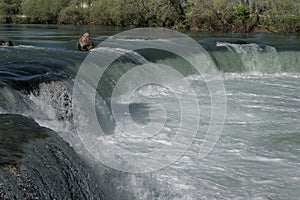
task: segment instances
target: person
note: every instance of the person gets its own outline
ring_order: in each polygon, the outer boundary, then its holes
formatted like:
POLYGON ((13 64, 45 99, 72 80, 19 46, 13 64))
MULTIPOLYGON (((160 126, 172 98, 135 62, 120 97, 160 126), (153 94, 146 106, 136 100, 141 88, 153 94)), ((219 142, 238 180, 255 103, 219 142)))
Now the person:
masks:
POLYGON ((78 45, 78 49, 81 51, 88 51, 92 49, 93 47, 94 49, 94 44, 89 33, 85 33, 79 38, 78 45))
POLYGON ((0 46, 13 46, 15 45, 11 42, 13 41, 8 40, 0 40, 0 46))

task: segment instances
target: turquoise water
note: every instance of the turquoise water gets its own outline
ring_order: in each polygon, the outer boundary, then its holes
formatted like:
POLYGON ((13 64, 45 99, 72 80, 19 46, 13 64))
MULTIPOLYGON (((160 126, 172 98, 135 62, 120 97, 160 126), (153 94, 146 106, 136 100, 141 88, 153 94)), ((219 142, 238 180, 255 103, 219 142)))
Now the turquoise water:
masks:
MULTIPOLYGON (((196 136, 187 151, 176 161, 162 169, 152 172, 133 174, 113 169, 96 160, 88 151, 78 135, 89 134, 91 123, 88 110, 72 110, 72 90, 77 71, 89 53, 76 51, 76 43, 80 35, 87 31, 91 33, 96 44, 124 30, 108 27, 31 25, 0 25, 0 37, 12 40, 16 46, 12 47, 0 47, 0 113, 22 120, 14 115, 19 114, 32 119, 40 125, 49 128, 65 140, 95 173, 96 184, 100 187, 106 199, 298 199, 300 194, 300 157, 299 113, 300 105, 300 36, 265 33, 247 34, 185 32, 203 46, 215 63, 221 75, 225 90, 227 103, 226 118, 221 136, 211 152, 203 159, 199 158, 199 151, 211 118, 211 97, 204 79, 205 75, 200 76, 184 59, 166 52, 154 50, 128 51, 108 68, 98 84, 95 106, 97 117, 107 135, 99 138, 104 145, 112 144, 129 152, 142 153, 154 152, 172 142, 176 134, 185 133, 190 129, 180 129, 181 111, 178 98, 185 100, 192 122, 199 120, 199 128, 196 136), (190 83, 197 96, 197 101, 200 108, 200 119, 196 115, 197 108, 192 104, 193 94, 187 94, 188 89, 183 85, 179 85, 171 90, 156 84, 150 84, 139 88, 132 94, 124 93, 111 98, 117 83, 124 74, 139 65, 145 64, 153 62, 171 66, 184 75, 184 79, 190 83), (127 115, 139 126, 145 126, 151 122, 158 128, 166 116, 166 122, 160 132, 156 134, 141 131, 128 121, 127 115), (121 112, 125 106, 129 106, 129 112, 120 113, 125 118, 113 119, 112 105, 117 105, 116 109, 121 112), (240 45, 227 42, 226 41, 246 40, 247 44, 240 45), (162 113, 158 104, 164 107, 167 114, 162 113), (130 104, 125 102, 130 94, 130 104), (122 128, 126 128, 133 132, 125 132, 122 128), (122 125, 117 127, 116 122, 122 125)), ((102 48, 97 50, 100 54, 110 56, 118 55, 129 46, 120 42, 116 49, 102 48)), ((90 100, 90 94, 94 88, 87 88, 84 101, 88 104, 90 100)), ((122 159, 112 151, 105 155, 111 159, 122 159)), ((129 85, 140 79, 146 79, 146 75, 142 75, 125 83, 129 85)), ((39 170, 44 166, 33 164, 29 170, 39 170)), ((172 38, 163 38, 170 42, 177 42, 172 38)), ((52 174, 47 174, 50 183, 52 174)), ((82 192, 88 189, 80 186, 82 192)), ((82 173, 71 170, 71 173, 82 173)))

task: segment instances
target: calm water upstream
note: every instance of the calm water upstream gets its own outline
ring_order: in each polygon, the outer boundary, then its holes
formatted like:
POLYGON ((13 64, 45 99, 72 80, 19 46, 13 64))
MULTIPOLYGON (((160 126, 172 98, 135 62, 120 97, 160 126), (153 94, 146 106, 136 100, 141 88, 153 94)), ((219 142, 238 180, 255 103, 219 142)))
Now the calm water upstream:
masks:
MULTIPOLYGON (((199 75, 180 57, 172 55, 167 52, 148 49, 147 51, 130 51, 127 43, 122 42, 115 44, 118 48, 104 47, 92 50, 108 57, 123 55, 110 65, 101 78, 97 87, 95 107, 98 119, 106 134, 97 138, 105 145, 113 144, 127 151, 137 153, 149 153, 171 144, 175 136, 189 131, 190 122, 199 121, 199 127, 195 138, 185 153, 176 161, 164 168, 152 172, 142 173, 127 173, 110 168, 95 159, 83 145, 79 136, 88 135, 91 123, 88 110, 74 110, 72 106, 72 94, 75 77, 80 66, 89 53, 76 51, 76 43, 80 35, 85 32, 90 32, 96 45, 125 30, 108 27, 33 25, 0 25, 0 39, 11 39, 16 46, 0 48, 0 165, 16 159, 20 160, 19 170, 28 175, 24 183, 10 178, 4 170, 0 171, 0 198, 9 197, 49 199, 150 199, 285 199, 300 199, 300 35, 286 35, 266 33, 246 34, 184 32, 202 45, 216 65, 224 83, 227 105, 226 118, 221 136, 211 152, 203 159, 199 158, 199 150, 204 139, 211 119, 211 97, 203 74, 199 75), (135 67, 150 62, 171 66, 184 75, 184 80, 191 85, 197 97, 201 118, 197 117, 194 105, 190 102, 193 96, 185 85, 177 85, 171 90, 157 84, 149 84, 138 88, 131 94, 121 92, 112 98, 113 91, 121 77, 135 67), (150 122, 159 128, 161 120, 165 122, 159 132, 155 134, 141 131, 128 121, 128 116, 138 125, 145 128, 150 122), (183 99, 186 103, 190 118, 184 127, 179 127, 182 116, 178 98, 183 99), (46 146, 26 143, 33 138, 43 138, 45 129, 40 127, 46 127, 51 139, 46 146), (128 113, 122 113, 123 118, 114 119, 112 104, 117 105, 114 110, 122 112, 129 94, 130 98, 128 113), (244 40, 248 44, 235 44, 230 41, 244 40), (27 185, 34 189, 21 190, 27 185), (165 108, 163 114, 158 104, 165 108), (15 149, 22 149, 22 144, 24 149, 17 153, 15 149), (132 131, 123 131, 122 127, 132 131)), ((132 84, 147 77, 141 72, 128 82, 132 84)), ((149 38, 123 38, 126 42, 141 40, 146 43, 149 38)), ((123 160, 110 151, 105 155, 110 159, 123 160)), ((176 38, 165 37, 163 41, 176 44, 176 38)), ((89 102, 89 91, 85 89, 86 95, 84 101, 89 102)), ((88 76, 85 80, 79 80, 84 84, 90 81, 88 76)), ((172 149, 169 155, 175 154, 178 149, 172 149)), ((165 79, 172 80, 171 74, 165 79)))

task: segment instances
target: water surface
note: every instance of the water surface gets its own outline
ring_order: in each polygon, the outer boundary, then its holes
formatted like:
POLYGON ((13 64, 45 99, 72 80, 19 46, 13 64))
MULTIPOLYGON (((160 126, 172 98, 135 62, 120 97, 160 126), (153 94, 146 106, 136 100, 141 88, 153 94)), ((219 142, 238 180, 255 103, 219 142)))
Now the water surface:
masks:
MULTIPOLYGON (((2 117, 10 117, 12 121, 20 119, 14 115, 19 114, 31 118, 40 125, 53 130, 73 147, 78 155, 90 166, 98 177, 97 182, 107 199, 298 199, 300 194, 300 147, 299 123, 300 101, 300 36, 294 34, 286 35, 266 33, 245 34, 233 33, 210 33, 184 32, 201 44, 208 52, 222 74, 227 100, 227 113, 223 131, 219 140, 210 154, 204 159, 199 158, 198 153, 208 127, 211 115, 210 96, 203 76, 197 75, 182 58, 155 51, 129 52, 111 65, 100 81, 98 88, 96 106, 99 121, 107 132, 102 142, 115 145, 132 152, 151 152, 169 144, 177 133, 188 130, 179 130, 180 111, 177 99, 173 92, 157 85, 149 85, 140 88, 132 95, 129 114, 137 124, 146 125, 152 120, 159 122, 163 118, 160 109, 154 107, 149 115, 150 106, 160 103, 167 109, 167 120, 165 126, 158 135, 140 133, 144 140, 136 133, 126 133, 115 126, 110 107, 111 95, 116 83, 124 73, 138 65, 153 62, 169 65, 180 71, 191 84, 196 92, 201 110, 201 116, 198 133, 192 145, 182 157, 167 167, 154 172, 143 174, 134 174, 119 172, 96 161, 86 150, 78 137, 77 129, 85 131, 89 124, 88 117, 85 124, 76 123, 76 118, 88 116, 88 111, 83 110, 79 113, 74 113, 72 107, 72 88, 77 71, 88 53, 76 51, 76 43, 80 35, 87 31, 91 33, 96 44, 123 30, 118 28, 85 26, 21 25, 0 25, 0 37, 12 40, 16 46, 12 47, 0 47, 0 110, 2 117), (247 41, 244 45, 225 43, 221 44, 217 41, 235 41, 238 40, 247 41)), ((192 97, 186 94, 187 87, 174 88, 181 98, 188 102, 192 97)), ((100 49, 99 52, 116 55, 127 47, 123 45, 123 49, 100 49)), ((121 107, 128 106, 123 102, 126 93, 112 100, 121 107)), ((5 135, 14 136, 16 131, 12 129, 5 129, 5 135)), ((121 122, 131 128, 125 117, 121 122)), ((30 169, 38 170, 44 166, 37 165, 30 169)), ((2 139, 3 129, 8 125, 3 124, 0 129, 2 139)), ((195 108, 188 107, 193 117, 195 108)), ((4 149, 9 149, 8 143, 4 143, 4 149)), ((32 132, 23 127, 24 133, 32 132)), ((115 158, 114 152, 111 152, 110 158, 115 158)), ((80 170, 72 173, 81 174, 80 170)), ((47 174, 50 179, 53 174, 47 174)))

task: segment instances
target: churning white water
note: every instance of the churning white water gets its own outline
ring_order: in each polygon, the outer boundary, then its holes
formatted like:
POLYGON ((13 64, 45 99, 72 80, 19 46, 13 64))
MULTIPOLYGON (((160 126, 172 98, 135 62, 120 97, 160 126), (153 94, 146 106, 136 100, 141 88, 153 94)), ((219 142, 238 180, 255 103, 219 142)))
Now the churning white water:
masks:
MULTIPOLYGON (((224 44, 216 46, 215 40, 207 40, 204 46, 220 71, 226 95, 226 116, 222 133, 210 153, 204 158, 200 157, 201 148, 206 138, 213 112, 211 95, 208 85, 210 81, 214 83, 214 78, 197 73, 184 59, 166 52, 157 50, 142 51, 130 51, 124 47, 95 49, 95 51, 108 53, 106 57, 123 55, 107 69, 100 80, 95 94, 95 88, 91 87, 89 80, 79 80, 84 104, 96 103, 88 109, 74 109, 72 95, 75 76, 80 65, 87 54, 74 51, 73 46, 78 30, 65 41, 52 41, 53 36, 47 41, 40 40, 40 47, 34 47, 38 43, 31 38, 21 39, 22 33, 15 32, 13 36, 21 46, 1 48, 0 69, 0 113, 21 114, 32 118, 42 126, 50 128, 63 138, 90 167, 96 175, 92 177, 96 188, 100 188, 106 199, 155 199, 159 200, 202 199, 300 199, 300 139, 299 135, 300 125, 300 79, 299 48, 289 42, 287 50, 283 44, 275 44, 271 36, 254 35, 248 44, 224 44), (190 85, 174 84, 171 89, 165 86, 150 83, 137 88, 131 93, 124 93, 112 96, 115 86, 124 74, 128 73, 137 66, 142 65, 147 67, 150 62, 155 62, 173 67, 185 76, 179 81, 186 81, 190 85), (169 161, 183 150, 182 146, 190 137, 189 133, 195 122, 199 125, 195 136, 185 152, 174 161, 163 167, 153 171, 144 173, 131 173, 120 171, 106 165, 114 162, 119 166, 121 162, 127 170, 130 165, 129 153, 143 155, 152 152, 158 153, 160 149, 175 144, 160 162, 169 161), (93 119, 101 124, 106 134, 95 137, 104 147, 115 146, 125 152, 122 157, 114 151, 105 150, 105 156, 110 163, 95 159, 95 155, 91 155, 90 149, 82 140, 82 136, 93 134, 93 119), (181 126, 183 108, 188 120, 181 126), (92 109, 96 109, 96 118, 90 118, 92 109), (159 132, 148 132, 148 127, 159 132), (181 142, 176 141, 176 135, 180 136, 181 142), (256 38, 262 36, 263 44, 256 38)), ((117 40, 121 45, 125 42, 149 42, 138 37, 137 40, 133 38, 117 40)), ((70 170, 71 177, 83 177, 90 172, 83 173, 79 170, 70 170)), ((85 182, 78 184, 84 192, 88 187, 85 182)), ((170 72, 164 81, 168 82, 174 78, 170 72)), ((154 164, 159 160, 155 158, 147 163, 154 164)), ((135 80, 147 79, 143 74, 135 80)), ((70 163, 65 155, 63 164, 70 163)), ((285 44, 285 35, 279 40, 285 44)), ((168 37, 159 42, 169 42, 168 37)), ((134 79, 126 83, 134 85, 134 79)), ((57 33, 61 30, 51 30, 57 33)), ((296 37, 295 42, 300 42, 296 37)), ((51 178, 52 174, 46 174, 51 178)), ((275 41, 278 36, 274 35, 275 41)))

